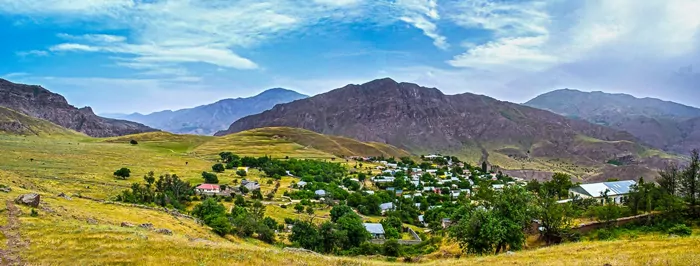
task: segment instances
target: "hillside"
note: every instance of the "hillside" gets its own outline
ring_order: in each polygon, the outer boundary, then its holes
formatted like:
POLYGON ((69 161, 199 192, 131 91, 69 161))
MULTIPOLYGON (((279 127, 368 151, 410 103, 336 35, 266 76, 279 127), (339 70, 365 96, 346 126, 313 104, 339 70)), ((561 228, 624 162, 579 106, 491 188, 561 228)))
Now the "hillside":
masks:
POLYGON ((692 119, 700 117, 700 109, 672 102, 651 98, 638 98, 625 94, 612 94, 601 92, 585 92, 568 89, 562 89, 543 94, 529 101, 524 105, 551 111, 566 116, 579 119, 629 132, 637 137, 642 141, 653 147, 680 154, 688 154, 692 149, 700 148, 700 141, 692 136, 700 135, 700 129, 694 127, 692 119))
POLYGON ((0 79, 0 105, 24 114, 34 117, 47 120, 65 128, 71 129, 95 137, 105 137, 131 134, 152 131, 156 130, 141 124, 123 120, 110 119, 96 116, 90 107, 85 107, 79 109, 69 104, 65 98, 59 94, 53 93, 39 86, 13 83, 4 79, 0 79))
POLYGON ((84 137, 86 136, 77 132, 64 128, 42 119, 34 118, 4 107, 0 107, 0 133, 10 134, 42 136, 48 137, 50 136, 54 137, 67 136, 84 137))
POLYGON ((262 112, 271 108, 277 104, 290 102, 309 97, 290 90, 278 88, 265 91, 255 96, 247 98, 226 99, 210 104, 201 106, 173 111, 169 110, 157 112, 145 115, 137 113, 126 115, 111 114, 116 118, 139 122, 151 127, 174 133, 187 134, 212 135, 218 131, 226 129, 232 123, 240 118, 245 116, 262 112))
POLYGON ((640 160, 644 159, 646 148, 636 143, 637 139, 628 133, 579 120, 571 119, 546 111, 472 94, 446 95, 434 88, 425 88, 411 83, 398 83, 390 79, 382 79, 359 85, 351 85, 306 99, 279 105, 268 111, 243 118, 232 124, 228 130, 216 134, 224 135, 260 127, 282 126, 303 128, 324 134, 350 137, 363 141, 370 141, 390 144, 409 151, 422 154, 436 152, 458 155, 472 162, 487 160, 491 163, 511 170, 566 171, 580 176, 597 174, 606 162, 619 156, 630 155, 640 160))

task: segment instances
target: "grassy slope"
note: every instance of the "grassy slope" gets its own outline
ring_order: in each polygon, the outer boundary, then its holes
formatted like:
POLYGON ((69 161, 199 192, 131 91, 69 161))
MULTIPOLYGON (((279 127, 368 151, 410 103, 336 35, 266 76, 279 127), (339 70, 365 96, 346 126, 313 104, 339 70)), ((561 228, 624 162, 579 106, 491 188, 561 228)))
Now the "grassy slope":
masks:
POLYGON ((0 133, 11 134, 26 135, 24 136, 60 137, 64 138, 69 137, 87 137, 80 133, 64 128, 45 120, 34 118, 4 107, 0 107, 0 133), (7 132, 3 131, 4 125, 8 125, 10 124, 20 125, 17 129, 12 132, 7 132))
MULTIPOLYGON (((6 209, 4 203, 22 193, 37 192, 41 194, 43 203, 39 210, 39 218, 29 217, 29 208, 21 206, 22 214, 19 218, 23 240, 29 240, 29 246, 20 252, 25 263, 41 265, 131 264, 148 265, 174 264, 179 265, 258 265, 262 264, 285 265, 363 265, 386 264, 381 261, 364 258, 342 258, 283 252, 279 249, 254 241, 220 238, 205 228, 188 219, 174 217, 163 212, 101 203, 75 198, 68 200, 56 197, 61 191, 67 194, 77 193, 98 198, 107 198, 128 187, 131 182, 140 181, 140 176, 151 170, 157 173, 173 172, 192 182, 200 182, 199 172, 209 169, 216 154, 225 149, 247 155, 259 155, 260 148, 278 157, 285 154, 307 158, 317 156, 327 159, 330 154, 281 138, 271 138, 251 132, 227 139, 193 136, 181 136, 164 133, 152 133, 109 139, 89 139, 81 136, 50 138, 0 135, 0 144, 3 148, 0 158, 0 183, 9 185, 14 189, 10 194, 0 193, 0 210, 6 209), (137 228, 121 228, 120 222, 151 223, 157 228, 166 228, 175 231, 172 237, 137 228), (133 172, 130 180, 116 180, 110 173, 122 166, 130 167, 133 172), (128 145, 131 138, 139 140, 139 145, 128 145), (94 219, 99 224, 89 224, 87 219, 94 219)), ((439 254, 425 257, 427 264, 539 264, 560 265, 561 260, 573 265, 586 264, 590 260, 599 264, 647 264, 686 265, 692 261, 698 261, 698 255, 688 252, 700 244, 697 237, 678 239, 655 237, 633 241, 587 242, 519 253, 512 256, 505 255, 457 260, 434 260, 439 254), (653 256, 639 250, 651 250, 662 256, 653 256)), ((268 206, 267 214, 281 221, 284 217, 307 216, 294 214, 292 209, 283 209, 277 206, 268 206)), ((327 220, 328 210, 316 210, 317 221, 327 220)), ((227 183, 234 178, 230 170, 220 175, 222 182, 227 183)), ((9 212, 3 210, 0 214, 0 224, 7 224, 9 212)), ((285 177, 278 196, 294 179, 285 177)), ((257 171, 252 171, 249 179, 266 180, 257 171)), ((274 187, 263 182, 263 191, 274 187)))

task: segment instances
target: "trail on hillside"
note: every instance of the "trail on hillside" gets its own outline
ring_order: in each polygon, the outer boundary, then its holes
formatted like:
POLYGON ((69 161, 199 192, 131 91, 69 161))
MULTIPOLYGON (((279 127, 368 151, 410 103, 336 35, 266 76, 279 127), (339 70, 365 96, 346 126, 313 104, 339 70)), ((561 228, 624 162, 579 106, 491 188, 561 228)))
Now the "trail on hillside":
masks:
POLYGON ((23 264, 19 255, 20 249, 25 248, 29 245, 27 242, 21 240, 20 230, 19 232, 20 223, 18 217, 20 215, 20 211, 11 200, 7 200, 6 204, 8 212, 8 223, 0 228, 0 232, 4 235, 7 240, 6 243, 6 249, 0 249, 0 265, 23 265, 23 264))

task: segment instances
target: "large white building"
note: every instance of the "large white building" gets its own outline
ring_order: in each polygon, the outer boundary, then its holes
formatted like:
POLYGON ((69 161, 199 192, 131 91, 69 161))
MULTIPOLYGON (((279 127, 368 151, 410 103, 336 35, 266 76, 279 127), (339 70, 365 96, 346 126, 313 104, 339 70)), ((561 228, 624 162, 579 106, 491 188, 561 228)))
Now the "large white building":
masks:
POLYGON ((626 196, 631 191, 631 186, 636 184, 636 182, 631 180, 625 180, 627 181, 606 182, 587 184, 582 184, 569 189, 569 193, 571 197, 578 196, 582 198, 593 198, 603 200, 604 194, 606 190, 608 191, 607 196, 616 203, 619 204, 623 202, 626 196))

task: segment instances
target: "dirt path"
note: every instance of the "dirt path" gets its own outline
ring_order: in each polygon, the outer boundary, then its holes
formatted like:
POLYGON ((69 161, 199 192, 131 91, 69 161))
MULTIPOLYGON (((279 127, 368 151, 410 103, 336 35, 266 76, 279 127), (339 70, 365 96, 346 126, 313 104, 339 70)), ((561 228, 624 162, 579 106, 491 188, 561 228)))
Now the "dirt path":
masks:
POLYGON ((20 249, 28 247, 28 243, 21 240, 21 236, 19 230, 19 225, 20 227, 18 216, 20 215, 20 211, 11 200, 6 201, 8 213, 8 223, 0 228, 0 232, 4 235, 7 240, 6 245, 6 249, 0 249, 0 265, 23 265, 19 253, 20 249))

